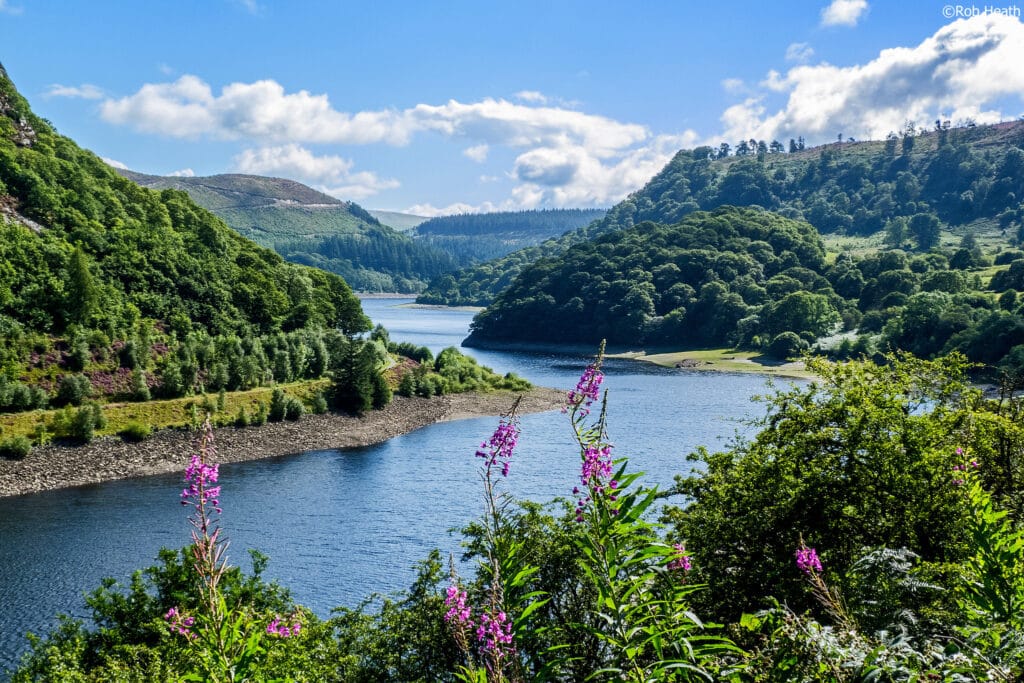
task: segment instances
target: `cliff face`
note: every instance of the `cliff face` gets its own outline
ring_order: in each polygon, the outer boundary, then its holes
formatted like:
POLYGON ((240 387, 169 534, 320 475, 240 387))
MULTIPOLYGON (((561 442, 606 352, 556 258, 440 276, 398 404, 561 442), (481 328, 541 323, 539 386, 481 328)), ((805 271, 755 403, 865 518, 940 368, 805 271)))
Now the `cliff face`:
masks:
MULTIPOLYGON (((11 138, 17 147, 31 147, 35 142, 37 135, 30 123, 24 116, 19 114, 11 97, 6 94, 7 88, 2 88, 0 92, 0 115, 5 116, 11 120, 14 125, 14 131, 11 138)), ((2 63, 0 63, 0 83, 8 85, 10 90, 14 90, 13 85, 2 63)))

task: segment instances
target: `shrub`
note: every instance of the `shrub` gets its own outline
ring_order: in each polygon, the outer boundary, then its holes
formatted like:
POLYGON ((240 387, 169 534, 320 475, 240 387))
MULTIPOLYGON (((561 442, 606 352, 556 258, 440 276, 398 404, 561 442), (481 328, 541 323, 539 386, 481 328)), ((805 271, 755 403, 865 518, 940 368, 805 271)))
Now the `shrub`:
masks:
POLYGON ((139 442, 149 438, 152 434, 152 428, 147 424, 133 421, 127 424, 125 428, 118 433, 124 440, 134 442, 139 442))
POLYGON ((72 375, 63 375, 59 381, 56 395, 53 401, 54 405, 63 406, 70 405, 77 406, 81 405, 84 400, 89 397, 92 389, 90 381, 86 376, 79 374, 72 375))
POLYGON ((328 404, 324 392, 320 391, 314 397, 312 403, 312 412, 315 414, 323 414, 327 412, 328 408, 328 404))
POLYGON ((305 409, 301 401, 294 397, 288 396, 284 403, 284 418, 290 421, 298 421, 304 413, 305 409))
POLYGON ((275 388, 272 393, 268 416, 269 421, 275 422, 279 422, 285 419, 287 398, 283 390, 275 388))
POLYGON ((778 359, 784 359, 797 356, 804 350, 808 348, 808 344, 795 333, 790 331, 786 331, 777 335, 773 339, 766 350, 767 355, 771 356, 778 359))
POLYGON ((0 458, 4 458, 12 460, 20 460, 26 457, 30 453, 32 446, 32 442, 26 437, 21 435, 7 438, 0 441, 0 458))
POLYGON ((251 424, 257 426, 266 424, 268 420, 269 412, 266 404, 259 402, 256 411, 251 420, 251 424))
POLYGON ((241 428, 249 426, 250 420, 244 406, 240 406, 235 418, 234 423, 235 426, 241 428))

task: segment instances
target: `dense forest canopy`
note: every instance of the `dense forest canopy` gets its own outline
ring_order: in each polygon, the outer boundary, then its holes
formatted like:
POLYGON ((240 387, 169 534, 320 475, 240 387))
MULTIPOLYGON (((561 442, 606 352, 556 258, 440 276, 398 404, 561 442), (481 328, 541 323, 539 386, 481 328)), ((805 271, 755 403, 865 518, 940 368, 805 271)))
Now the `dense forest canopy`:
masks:
POLYGON ((606 338, 610 343, 724 343, 739 334, 749 336, 793 330, 818 335, 826 332, 839 322, 843 302, 824 277, 825 251, 818 233, 809 225, 763 211, 731 207, 691 215, 673 227, 647 222, 625 230, 610 232, 574 246, 559 258, 543 259, 528 267, 473 324, 470 344, 491 338, 526 341, 594 343, 606 338))

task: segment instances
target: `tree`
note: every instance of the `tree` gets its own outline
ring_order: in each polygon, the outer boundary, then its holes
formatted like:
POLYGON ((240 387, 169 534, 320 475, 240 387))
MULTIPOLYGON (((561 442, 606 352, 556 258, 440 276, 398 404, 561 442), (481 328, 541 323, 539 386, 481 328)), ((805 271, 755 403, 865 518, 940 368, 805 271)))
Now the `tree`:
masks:
POLYGON ((89 267, 89 260, 80 245, 75 248, 70 257, 67 268, 68 295, 65 299, 67 322, 85 325, 97 306, 99 291, 89 267))
POLYGON ((918 213, 911 217, 908 226, 910 233, 914 235, 919 251, 926 251, 938 245, 941 232, 938 218, 933 214, 918 213))
POLYGON ((866 548, 903 546, 919 554, 925 562, 955 562, 964 556, 962 525, 963 498, 949 477, 958 445, 968 446, 960 429, 978 407, 979 393, 967 387, 963 356, 925 362, 908 356, 889 356, 884 366, 868 362, 831 363, 813 358, 808 366, 820 379, 805 386, 780 391, 766 399, 767 411, 757 436, 728 451, 713 454, 703 450, 689 457, 704 464, 678 483, 678 492, 692 500, 686 507, 668 510, 667 517, 695 555, 694 565, 710 586, 698 599, 720 619, 734 620, 743 612, 763 608, 757 597, 770 585, 773 596, 799 612, 813 605, 793 567, 793 551, 801 537, 818 550, 840 578, 866 548))

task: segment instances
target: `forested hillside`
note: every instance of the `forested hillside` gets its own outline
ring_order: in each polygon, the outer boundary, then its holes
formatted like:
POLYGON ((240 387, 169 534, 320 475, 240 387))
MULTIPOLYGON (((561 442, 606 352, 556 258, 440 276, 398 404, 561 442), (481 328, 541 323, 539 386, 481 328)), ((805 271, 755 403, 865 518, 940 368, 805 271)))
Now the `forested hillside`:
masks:
POLYGON ((782 145, 743 141, 737 154, 729 154, 729 145, 682 150, 643 188, 610 210, 601 222, 553 242, 438 278, 421 296, 435 303, 484 305, 513 279, 525 263, 563 251, 577 241, 611 230, 627 228, 646 220, 672 224, 690 213, 726 205, 763 207, 809 223, 824 234, 868 235, 883 234, 890 245, 924 252, 937 245, 941 229, 997 229, 1014 238, 1024 218, 1024 121, 992 125, 920 130, 911 125, 884 141, 841 142, 803 150, 794 140, 788 153, 782 145))
POLYGON ((585 226, 604 217, 607 211, 594 209, 552 209, 544 210, 474 214, 463 214, 433 218, 417 226, 415 233, 419 241, 436 247, 447 253, 461 265, 467 265, 499 257, 522 248, 536 245, 546 240, 585 226))
POLYGON ((673 227, 647 222, 625 230, 610 232, 572 247, 562 257, 541 260, 528 267, 475 321, 467 346, 491 339, 564 343, 597 343, 602 339, 621 344, 721 344, 736 339, 770 338, 789 330, 816 335, 824 334, 840 321, 845 304, 823 275, 826 254, 820 238, 812 226, 763 211, 730 207, 707 213, 694 213, 673 227))
POLYGON ((432 278, 457 268, 457 263, 442 251, 420 243, 381 223, 356 203, 342 201, 291 180, 239 174, 229 174, 206 177, 161 177, 121 171, 125 175, 143 186, 158 189, 174 188, 186 191, 196 203, 213 212, 239 233, 275 251, 289 261, 317 267, 342 276, 356 290, 378 292, 417 292, 432 278))

